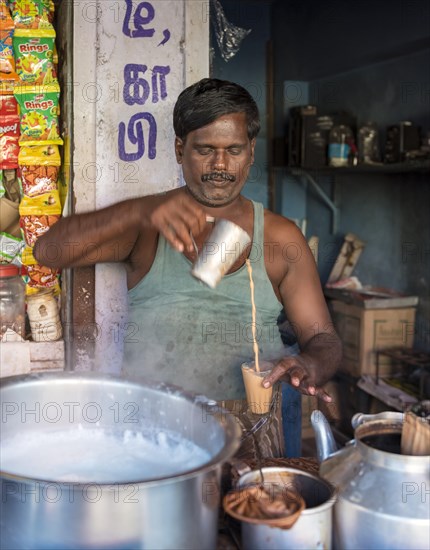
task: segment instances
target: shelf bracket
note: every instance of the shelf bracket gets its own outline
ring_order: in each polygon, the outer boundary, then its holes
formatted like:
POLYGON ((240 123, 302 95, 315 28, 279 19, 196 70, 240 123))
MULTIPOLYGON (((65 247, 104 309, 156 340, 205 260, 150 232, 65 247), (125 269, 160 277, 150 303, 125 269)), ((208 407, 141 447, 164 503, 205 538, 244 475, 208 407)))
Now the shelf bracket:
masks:
POLYGON ((339 224, 339 209, 317 182, 309 173, 303 170, 301 170, 294 173, 293 171, 293 175, 299 176, 305 178, 306 181, 310 183, 316 192, 332 212, 332 234, 336 234, 338 230, 339 224))

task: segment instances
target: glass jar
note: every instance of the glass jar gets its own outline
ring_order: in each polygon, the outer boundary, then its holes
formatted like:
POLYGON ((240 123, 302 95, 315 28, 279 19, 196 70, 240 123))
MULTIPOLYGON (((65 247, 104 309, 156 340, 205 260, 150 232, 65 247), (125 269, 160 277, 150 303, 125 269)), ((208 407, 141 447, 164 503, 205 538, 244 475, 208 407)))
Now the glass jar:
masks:
POLYGON ((359 163, 368 164, 376 163, 380 162, 379 137, 378 128, 374 122, 368 122, 361 126, 358 133, 358 145, 359 163))
POLYGON ((33 341, 40 342, 52 342, 60 339, 62 335, 62 327, 59 315, 59 310, 57 301, 54 295, 54 290, 49 288, 40 290, 36 293, 27 296, 27 311, 29 319, 33 341))
POLYGON ((10 264, 0 264, 0 340, 3 342, 12 341, 16 341, 16 334, 25 339, 25 286, 17 266, 10 264))
POLYGON ((330 130, 329 139, 328 155, 329 159, 329 165, 336 167, 346 166, 350 164, 351 150, 351 146, 354 141, 352 130, 347 125, 336 125, 330 130))

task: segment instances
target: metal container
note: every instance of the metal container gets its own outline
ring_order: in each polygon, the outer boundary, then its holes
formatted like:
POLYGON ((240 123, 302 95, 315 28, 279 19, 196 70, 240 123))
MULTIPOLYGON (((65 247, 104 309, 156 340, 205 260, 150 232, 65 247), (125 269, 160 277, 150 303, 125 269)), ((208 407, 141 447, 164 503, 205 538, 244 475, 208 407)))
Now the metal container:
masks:
POLYGON ((201 252, 195 262, 191 271, 192 275, 205 283, 211 288, 215 288, 224 275, 227 273, 251 241, 249 234, 236 224, 228 220, 218 218, 215 222, 214 228, 204 244, 201 252))
MULTIPOLYGON (((284 467, 266 467, 262 469, 264 480, 264 486, 274 484, 281 490, 294 489, 304 498, 306 507, 292 527, 288 529, 277 528, 266 525, 241 522, 243 548, 247 550, 269 550, 290 549, 298 550, 321 549, 330 549, 332 541, 332 509, 337 497, 334 487, 322 478, 306 472, 292 468, 284 467)), ((241 475, 237 486, 242 487, 261 482, 261 474, 259 469, 241 475)))
POLYGON ((46 373, 2 379, 0 383, 0 393, 2 409, 1 430, 2 439, 18 433, 24 437, 35 432, 67 429, 73 425, 111 430, 122 434, 126 430, 138 431, 149 424, 164 430, 175 431, 208 451, 211 459, 201 467, 159 479, 132 479, 125 483, 73 483, 20 477, 1 470, 2 501, 0 523, 0 537, 2 549, 140 549, 212 549, 216 547, 221 467, 236 451, 240 442, 240 430, 233 418, 204 397, 190 395, 179 389, 164 385, 91 373, 46 373))
POLYGON ((362 548, 371 549, 428 550, 430 546, 430 456, 411 456, 399 454, 403 419, 403 413, 387 412, 376 415, 354 415, 355 439, 336 452, 328 423, 320 411, 314 411, 310 417, 315 430, 319 455, 323 461, 320 468, 320 475, 337 487, 339 495, 334 510, 334 547, 343 550, 362 548))

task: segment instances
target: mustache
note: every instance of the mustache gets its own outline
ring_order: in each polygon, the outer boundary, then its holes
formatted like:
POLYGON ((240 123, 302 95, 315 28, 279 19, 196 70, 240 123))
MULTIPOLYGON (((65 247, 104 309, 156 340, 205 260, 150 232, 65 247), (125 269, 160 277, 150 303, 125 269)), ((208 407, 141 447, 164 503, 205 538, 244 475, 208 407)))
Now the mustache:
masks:
POLYGON ((226 180, 231 182, 235 182, 236 180, 236 176, 227 172, 210 172, 212 173, 203 174, 201 177, 201 181, 204 182, 215 179, 221 179, 226 180))

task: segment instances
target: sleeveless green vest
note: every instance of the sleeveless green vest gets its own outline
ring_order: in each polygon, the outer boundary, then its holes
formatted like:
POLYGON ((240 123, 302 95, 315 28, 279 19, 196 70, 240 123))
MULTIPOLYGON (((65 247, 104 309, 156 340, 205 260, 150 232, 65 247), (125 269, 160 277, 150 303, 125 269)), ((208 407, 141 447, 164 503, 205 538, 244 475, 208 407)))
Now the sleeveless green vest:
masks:
MULTIPOLYGON (((191 263, 183 254, 173 250, 160 234, 155 259, 149 272, 129 293, 129 322, 124 351, 123 373, 144 376, 149 379, 174 384, 216 400, 244 398, 245 394, 240 365, 253 360, 251 301, 248 273, 245 264, 235 273, 226 275, 215 289, 211 289, 191 275, 191 263)), ((252 266, 255 289, 257 336, 261 360, 277 359, 287 354, 279 333, 277 322, 282 306, 275 294, 264 265, 264 210, 262 204, 253 202, 254 212, 253 243, 249 257, 252 266)))

